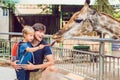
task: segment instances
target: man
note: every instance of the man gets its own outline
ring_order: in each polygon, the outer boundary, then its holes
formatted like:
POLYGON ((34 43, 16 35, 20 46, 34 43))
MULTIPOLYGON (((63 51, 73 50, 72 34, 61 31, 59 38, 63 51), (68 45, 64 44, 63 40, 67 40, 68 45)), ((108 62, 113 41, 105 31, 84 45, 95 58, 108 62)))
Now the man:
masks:
MULTIPOLYGON (((28 76, 26 76, 27 78, 25 79, 29 80, 29 74, 30 72, 30 80, 39 80, 39 79, 41 75, 40 73, 44 70, 44 71, 48 70, 46 71, 55 71, 57 70, 53 67, 49 67, 53 65, 54 65, 54 61, 53 56, 51 50, 49 46, 47 46, 42 49, 40 49, 36 51, 32 54, 34 54, 35 62, 35 64, 33 64, 29 62, 29 64, 27 65, 22 66, 26 71, 27 69, 29 73, 28 72, 28 76), (43 62, 46 57, 47 61, 48 62, 43 63, 43 62)), ((48 44, 43 40, 46 30, 46 26, 40 23, 37 23, 32 26, 35 31, 34 39, 31 44, 32 44, 32 47, 35 47, 40 45, 41 44, 48 44)), ((20 65, 17 65, 16 62, 18 61, 15 61, 11 63, 12 65, 15 69, 19 69, 20 65)))
MULTIPOLYGON (((54 62, 53 58, 52 53, 49 46, 46 46, 46 47, 37 51, 33 53, 35 58, 35 65, 34 65, 31 63, 28 64, 30 65, 24 66, 24 69, 30 70, 41 69, 35 72, 30 72, 30 76, 31 76, 30 79, 30 80, 34 80, 32 79, 31 78, 35 78, 33 79, 36 80, 40 77, 40 71, 41 73, 42 69, 45 69, 50 66, 54 64, 54 62), (48 59, 47 60, 47 62, 43 64, 44 58, 48 59)), ((43 40, 46 30, 46 26, 42 24, 38 23, 37 23, 32 26, 35 31, 35 35, 33 36, 35 36, 33 42, 32 41, 32 46, 35 47, 41 44, 48 44, 43 40)))

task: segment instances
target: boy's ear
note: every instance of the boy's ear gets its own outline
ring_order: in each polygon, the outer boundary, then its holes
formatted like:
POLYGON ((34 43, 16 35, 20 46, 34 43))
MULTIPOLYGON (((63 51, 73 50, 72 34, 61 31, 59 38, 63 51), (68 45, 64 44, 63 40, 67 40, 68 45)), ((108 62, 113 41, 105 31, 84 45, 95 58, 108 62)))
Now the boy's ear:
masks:
POLYGON ((24 39, 25 37, 25 36, 28 34, 23 34, 24 39))

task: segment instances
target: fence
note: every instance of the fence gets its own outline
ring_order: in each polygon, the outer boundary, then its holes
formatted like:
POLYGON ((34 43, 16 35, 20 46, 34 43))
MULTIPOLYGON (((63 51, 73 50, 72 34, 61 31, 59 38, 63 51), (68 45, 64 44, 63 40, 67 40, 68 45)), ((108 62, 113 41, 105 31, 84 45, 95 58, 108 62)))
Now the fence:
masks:
MULTIPOLYGON (((0 57, 6 58, 5 57, 11 58, 10 57, 11 53, 11 49, 14 43, 22 40, 23 39, 22 34, 23 33, 17 33, 12 32, 8 33, 0 33, 0 35, 9 35, 9 39, 4 38, 6 39, 2 38, 0 38, 0 57)), ((45 38, 44 38, 49 44, 51 41, 51 35, 45 35, 45 38)))
MULTIPOLYGON (((64 48, 60 46, 59 48, 59 44, 55 44, 52 48, 53 54, 55 59, 56 65, 60 68, 65 70, 76 74, 82 76, 86 78, 86 80, 120 80, 120 57, 117 57, 109 55, 105 55, 105 53, 104 49, 105 43, 120 43, 120 41, 119 40, 105 39, 88 38, 72 38, 72 40, 76 41, 76 40, 80 41, 93 42, 98 42, 99 44, 99 51, 95 52, 96 51, 92 51, 86 50, 88 51, 81 50, 69 49, 64 47, 64 48)), ((22 37, 17 38, 14 36, 14 39, 13 37, 8 40, 0 40, 0 50, 1 48, 0 55, 2 55, 4 59, 6 56, 10 57, 11 48, 13 43, 18 40, 22 38, 22 37)), ((48 35, 44 38, 49 42, 51 42, 51 36, 48 35)), ((13 34, 13 33, 6 34, 0 33, 0 35, 13 35, 13 34)), ((22 34, 17 34, 20 35, 22 34)))
POLYGON ((116 43, 120 43, 120 41, 119 40, 105 39, 88 38, 74 38, 74 40, 81 40, 88 41, 99 42, 100 44, 99 48, 99 52, 98 53, 89 51, 76 50, 72 49, 68 49, 57 47, 53 47, 53 52, 56 59, 56 62, 58 66, 59 67, 63 69, 71 72, 82 76, 86 78, 86 80, 120 80, 120 57, 117 57, 109 55, 105 55, 104 47, 106 42, 112 43, 112 42, 116 43))

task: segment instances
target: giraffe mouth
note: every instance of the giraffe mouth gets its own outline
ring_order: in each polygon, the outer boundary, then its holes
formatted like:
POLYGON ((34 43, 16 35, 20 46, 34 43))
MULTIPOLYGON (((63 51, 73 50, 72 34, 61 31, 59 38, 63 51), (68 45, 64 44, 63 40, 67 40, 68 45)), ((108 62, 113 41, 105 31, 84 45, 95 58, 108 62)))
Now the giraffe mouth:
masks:
POLYGON ((63 42, 63 40, 62 36, 53 35, 52 38, 54 40, 58 43, 63 42))
POLYGON ((58 43, 64 42, 63 41, 63 39, 61 38, 57 38, 59 39, 53 39, 58 43))
POLYGON ((52 39, 58 39, 62 38, 62 36, 54 35, 53 34, 52 39))

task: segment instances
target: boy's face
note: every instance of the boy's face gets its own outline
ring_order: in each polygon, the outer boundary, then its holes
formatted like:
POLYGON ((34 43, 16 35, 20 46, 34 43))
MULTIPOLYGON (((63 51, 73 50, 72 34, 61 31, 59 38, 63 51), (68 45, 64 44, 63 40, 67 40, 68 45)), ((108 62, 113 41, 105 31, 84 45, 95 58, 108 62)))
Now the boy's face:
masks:
POLYGON ((39 41, 42 41, 43 37, 44 39, 45 31, 39 30, 40 31, 35 31, 35 39, 39 41))
POLYGON ((25 35, 25 39, 29 42, 32 42, 34 38, 34 33, 30 33, 25 35))

